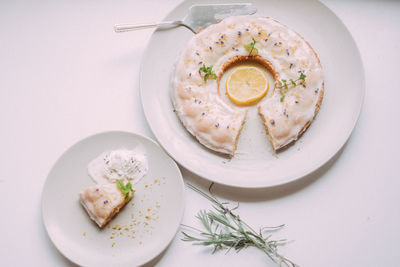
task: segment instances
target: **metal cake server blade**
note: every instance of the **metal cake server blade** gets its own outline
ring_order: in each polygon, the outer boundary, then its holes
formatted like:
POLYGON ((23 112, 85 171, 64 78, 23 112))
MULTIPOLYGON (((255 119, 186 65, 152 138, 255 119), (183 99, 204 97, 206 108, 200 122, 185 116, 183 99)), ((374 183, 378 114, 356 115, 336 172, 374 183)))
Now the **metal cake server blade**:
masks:
POLYGON ((257 12, 257 8, 250 3, 238 3, 236 4, 214 4, 194 5, 190 7, 187 16, 183 20, 171 21, 167 21, 156 23, 132 24, 119 24, 114 27, 115 32, 123 32, 142 29, 157 27, 162 29, 179 26, 184 26, 186 27, 195 33, 197 33, 204 28, 225 18, 232 16, 245 15, 249 15, 253 14, 257 12))

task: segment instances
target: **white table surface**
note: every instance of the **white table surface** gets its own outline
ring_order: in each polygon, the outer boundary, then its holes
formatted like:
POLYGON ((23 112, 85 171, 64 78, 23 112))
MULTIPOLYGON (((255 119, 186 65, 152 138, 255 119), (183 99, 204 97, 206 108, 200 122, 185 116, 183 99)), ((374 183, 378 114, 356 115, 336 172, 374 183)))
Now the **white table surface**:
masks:
MULTIPOLYGON (((139 133, 154 138, 145 120, 139 97, 139 64, 153 30, 146 30, 116 35, 111 27, 118 22, 144 22, 161 20, 181 0, 151 1, 77 1, 0 1, 0 93, 1 143, 0 206, 2 214, 0 222, 0 266, 69 266, 73 264, 60 254, 47 236, 41 217, 41 191, 47 175, 54 162, 68 147, 88 135, 109 130, 121 130, 139 133)), ((352 34, 360 50, 365 69, 366 83, 366 95, 360 118, 349 140, 339 153, 317 172, 295 183, 271 189, 241 190, 215 185, 212 189, 218 197, 241 202, 239 213, 253 226, 287 224, 276 236, 295 240, 280 251, 301 266, 398 266, 400 231, 400 179, 399 175, 400 127, 400 83, 398 79, 400 71, 400 1, 342 1, 324 0, 323 2, 341 18, 352 34)), ((239 252, 209 254, 211 250, 183 242, 179 233, 164 253, 152 261, 147 266, 274 266, 263 253, 251 248, 239 252)), ((207 201, 191 190, 186 190, 186 208, 182 223, 193 225, 199 224, 194 217, 199 209, 211 207, 207 201)), ((181 169, 185 180, 205 189, 211 183, 181 169)))

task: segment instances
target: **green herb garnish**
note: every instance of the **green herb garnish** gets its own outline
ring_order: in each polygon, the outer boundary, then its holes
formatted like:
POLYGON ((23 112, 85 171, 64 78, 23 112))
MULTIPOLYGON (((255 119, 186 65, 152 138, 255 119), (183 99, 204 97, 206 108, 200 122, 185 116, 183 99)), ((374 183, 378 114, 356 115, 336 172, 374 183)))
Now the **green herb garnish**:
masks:
POLYGON ((199 193, 211 202, 215 211, 210 211, 200 210, 196 217, 200 220, 204 227, 205 231, 200 230, 196 228, 184 225, 197 233, 197 237, 183 232, 183 241, 194 242, 193 245, 214 246, 213 253, 224 248, 228 248, 228 251, 233 248, 238 252, 242 249, 252 246, 257 248, 264 252, 271 260, 282 265, 291 266, 299 266, 278 253, 278 247, 286 244, 287 240, 271 240, 271 232, 281 229, 284 225, 273 227, 263 227, 256 231, 254 230, 237 215, 233 211, 237 209, 239 205, 231 209, 228 208, 227 203, 223 203, 213 196, 205 193, 193 186, 188 184, 190 188, 199 193), (265 232, 269 234, 264 236, 265 232))
POLYGON ((125 196, 125 200, 128 200, 130 195, 130 192, 133 192, 132 185, 129 181, 126 185, 124 185, 122 180, 116 180, 116 183, 119 188, 124 195, 125 196))
POLYGON ((300 74, 299 78, 295 80, 291 79, 288 81, 284 79, 280 80, 278 80, 279 85, 278 88, 280 91, 281 95, 280 102, 283 102, 285 98, 285 96, 288 90, 290 85, 293 87, 297 87, 296 86, 301 84, 305 84, 305 80, 306 76, 304 73, 300 72, 300 74))
POLYGON ((256 55, 257 53, 258 55, 258 50, 259 49, 255 48, 255 44, 258 42, 253 38, 252 37, 252 42, 248 44, 245 45, 245 49, 249 52, 249 55, 252 55, 252 53, 256 55))
POLYGON ((199 73, 204 72, 205 76, 204 74, 204 81, 207 81, 207 79, 217 79, 217 76, 213 70, 212 71, 213 65, 211 65, 208 67, 207 68, 204 64, 203 67, 202 67, 198 70, 201 72, 199 73))

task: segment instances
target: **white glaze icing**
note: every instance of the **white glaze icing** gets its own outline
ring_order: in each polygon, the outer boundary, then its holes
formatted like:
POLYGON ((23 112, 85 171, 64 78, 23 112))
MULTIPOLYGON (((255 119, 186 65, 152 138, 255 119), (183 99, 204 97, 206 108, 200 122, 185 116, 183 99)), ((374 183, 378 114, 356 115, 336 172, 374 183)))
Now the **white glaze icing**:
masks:
POLYGON ((258 51, 258 55, 272 64, 274 70, 279 75, 279 79, 296 80, 301 71, 307 76, 305 86, 297 86, 288 90, 283 102, 280 101, 281 95, 279 90, 275 89, 271 97, 263 99, 258 106, 259 114, 264 120, 274 149, 278 149, 296 140, 303 127, 313 120, 319 100, 323 93, 323 85, 322 70, 318 57, 308 43, 298 34, 273 19, 254 16, 234 16, 212 25, 203 30, 191 39, 179 56, 172 81, 173 85, 173 102, 178 116, 187 130, 206 146, 214 150, 232 155, 236 148, 236 141, 246 116, 247 109, 230 104, 224 102, 219 94, 217 80, 209 79, 205 82, 203 78, 203 74, 199 72, 200 67, 212 65, 217 76, 222 75, 225 63, 237 56, 248 56, 249 52, 244 47, 251 42, 253 37, 257 42, 255 46, 258 51))

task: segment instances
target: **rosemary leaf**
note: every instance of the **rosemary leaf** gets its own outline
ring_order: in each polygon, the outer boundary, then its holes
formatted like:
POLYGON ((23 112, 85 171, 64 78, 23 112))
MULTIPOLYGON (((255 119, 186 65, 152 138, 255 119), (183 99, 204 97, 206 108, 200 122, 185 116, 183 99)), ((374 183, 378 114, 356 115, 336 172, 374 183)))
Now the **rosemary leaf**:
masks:
POLYGON ((293 87, 295 87, 299 85, 305 85, 305 80, 306 76, 304 73, 300 72, 299 78, 295 80, 291 79, 289 80, 290 82, 290 84, 287 84, 287 80, 284 79, 278 80, 279 86, 277 87, 280 91, 281 96, 280 101, 280 102, 284 102, 285 96, 289 88, 289 85, 290 85, 293 87))
POLYGON ((116 183, 118 187, 124 195, 126 201, 129 200, 130 194, 132 191, 133 193, 132 184, 128 181, 126 185, 125 186, 122 180, 116 180, 116 183))
POLYGON ((201 68, 200 66, 199 72, 201 73, 202 71, 204 74, 204 78, 203 76, 204 81, 207 81, 209 79, 217 79, 217 75, 215 73, 212 69, 213 69, 213 65, 211 65, 208 67, 207 68, 204 64, 201 68))
POLYGON ((249 52, 249 55, 256 55, 258 54, 258 50, 255 46, 255 44, 258 42, 253 38, 252 37, 252 42, 248 44, 245 45, 245 49, 249 52))

